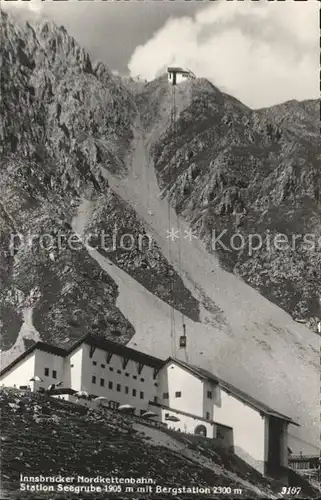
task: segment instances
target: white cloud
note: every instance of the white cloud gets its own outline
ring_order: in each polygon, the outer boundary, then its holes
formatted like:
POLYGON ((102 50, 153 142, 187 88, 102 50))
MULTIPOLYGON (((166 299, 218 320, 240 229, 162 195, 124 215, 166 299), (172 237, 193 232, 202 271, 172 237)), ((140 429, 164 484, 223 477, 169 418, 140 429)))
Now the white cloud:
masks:
POLYGON ((43 2, 40 0, 35 0, 25 1, 20 0, 14 1, 2 2, 1 7, 9 12, 20 14, 20 13, 24 15, 24 18, 33 17, 38 17, 41 13, 43 9, 43 2))
POLYGON ((247 2, 231 2, 221 1, 206 7, 192 17, 171 18, 153 36, 148 42, 137 47, 132 55, 128 67, 133 77, 140 75, 150 81, 169 65, 177 65, 189 68, 199 76, 206 77, 223 90, 233 95, 252 107, 267 106, 290 99, 304 99, 319 97, 318 22, 318 0, 312 0, 305 3, 289 1, 283 2, 247 2))

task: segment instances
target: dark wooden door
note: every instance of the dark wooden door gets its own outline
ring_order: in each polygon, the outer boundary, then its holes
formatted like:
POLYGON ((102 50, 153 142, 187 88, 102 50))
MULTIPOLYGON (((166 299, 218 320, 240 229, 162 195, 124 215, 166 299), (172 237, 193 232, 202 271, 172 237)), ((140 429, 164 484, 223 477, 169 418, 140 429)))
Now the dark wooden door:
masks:
POLYGON ((279 477, 282 471, 281 463, 282 449, 283 420, 279 419, 271 416, 269 416, 269 433, 268 454, 267 473, 273 477, 279 477))

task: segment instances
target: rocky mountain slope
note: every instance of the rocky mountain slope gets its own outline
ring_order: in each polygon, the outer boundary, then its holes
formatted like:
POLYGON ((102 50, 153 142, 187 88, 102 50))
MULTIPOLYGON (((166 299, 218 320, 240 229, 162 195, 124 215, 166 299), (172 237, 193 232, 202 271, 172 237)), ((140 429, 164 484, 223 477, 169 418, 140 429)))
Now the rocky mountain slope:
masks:
MULTIPOLYGON (((264 478, 256 471, 236 457, 212 446, 209 440, 198 442, 178 433, 164 432, 131 417, 103 408, 93 410, 44 396, 30 394, 3 388, 0 392, 0 404, 2 419, 1 452, 3 463, 1 470, 1 500, 12 500, 21 498, 19 475, 68 476, 135 478, 137 482, 133 488, 133 493, 124 493, 125 485, 121 485, 122 493, 112 484, 108 493, 47 492, 23 491, 23 498, 33 500, 48 499, 48 493, 52 500, 64 500, 97 498, 106 499, 134 498, 155 499, 183 498, 187 496, 169 492, 170 488, 215 487, 230 488, 229 498, 240 498, 239 489, 243 498, 276 498, 281 488, 278 482, 264 478), (141 477, 153 480, 152 490, 139 493, 138 488, 144 486, 138 482, 141 477), (166 488, 168 492, 155 494, 156 486, 166 488), (43 454, 39 457, 39 442, 43 454), (21 436, 17 442, 16 435, 21 436)), ((317 498, 318 492, 293 472, 290 476, 290 485, 302 487, 298 498, 317 498)), ((226 493, 210 495, 211 499, 226 498, 226 493)), ((209 494, 194 494, 187 497, 208 498, 209 494)))
MULTIPOLYGON (((107 210, 111 212, 110 222, 106 219, 104 227, 108 235, 112 235, 115 223, 122 227, 127 219, 129 231, 142 226, 137 220, 134 224, 132 211, 108 189, 108 183, 101 174, 101 166, 112 172, 120 172, 126 169, 125 155, 130 151, 130 142, 133 136, 132 119, 136 112, 133 98, 119 80, 100 62, 93 67, 89 57, 64 30, 49 22, 33 26, 13 25, 5 13, 1 12, 1 119, 0 220, 2 251, 0 257, 1 288, 0 293, 0 308, 2 348, 7 350, 14 344, 23 322, 23 310, 32 307, 33 323, 43 338, 60 343, 71 342, 84 332, 94 329, 100 331, 105 330, 111 338, 127 341, 134 333, 133 328, 116 307, 117 286, 89 257, 83 245, 69 242, 73 237, 70 223, 82 196, 96 197, 101 205, 95 216, 97 223, 92 232, 99 230, 101 218, 107 217, 107 210)), ((171 303, 169 279, 170 274, 179 283, 180 277, 153 247, 147 256, 144 252, 126 252, 126 267, 131 259, 137 279, 148 282, 147 287, 171 303), (160 286, 160 276, 164 277, 160 286)), ((182 298, 179 307, 192 309, 194 318, 198 316, 197 303, 180 283, 182 298)))
MULTIPOLYGON (((218 253, 225 268, 234 272, 274 303, 282 307, 294 317, 309 322, 313 330, 317 332, 317 322, 321 315, 320 297, 321 267, 320 242, 319 238, 321 227, 321 176, 318 121, 319 105, 318 101, 290 102, 271 108, 253 112, 229 96, 225 95, 206 81, 198 80, 182 84, 177 91, 176 104, 178 118, 175 126, 161 135, 154 145, 153 156, 159 182, 179 213, 190 222, 193 229, 205 242, 209 250, 218 253), (189 102, 182 105, 181 94, 189 95, 189 102)), ((169 96, 164 97, 159 95, 152 91, 148 100, 153 111, 146 125, 152 124, 169 96)), ((166 82, 159 82, 159 88, 165 89, 166 82)), ((149 106, 145 104, 144 113, 148 113, 149 106)))
POLYGON ((25 344, 39 338, 61 345, 69 344, 86 331, 93 331, 161 357, 173 354, 208 369, 267 404, 299 421, 301 428, 291 430, 293 451, 313 450, 319 437, 319 337, 273 303, 279 304, 287 311, 306 319, 317 317, 320 254, 300 246, 297 252, 286 250, 281 253, 255 250, 252 256, 237 250, 230 252, 210 249, 211 230, 227 227, 229 234, 237 229, 246 237, 252 232, 306 230, 317 231, 320 223, 320 176, 313 115, 314 103, 297 104, 295 114, 302 130, 311 125, 307 134, 297 132, 288 103, 289 115, 278 108, 254 112, 204 79, 181 84, 177 90, 176 140, 170 128, 171 90, 164 76, 144 85, 130 85, 115 76, 101 63, 95 64, 64 29, 47 22, 37 25, 18 25, 1 12, 1 64, 0 141, 1 153, 0 184, 0 326, 3 365, 25 348, 25 344), (178 350, 178 338, 182 331, 183 320, 189 337, 186 351, 178 350), (180 229, 180 238, 170 243, 167 232, 171 227, 180 229), (107 235, 107 248, 98 244, 103 232, 107 235), (88 244, 73 242, 76 237, 86 238, 88 244), (24 238, 24 245, 19 245, 18 233, 24 238), (116 248, 111 247, 116 230, 116 248), (134 245, 124 248, 133 239, 134 245))

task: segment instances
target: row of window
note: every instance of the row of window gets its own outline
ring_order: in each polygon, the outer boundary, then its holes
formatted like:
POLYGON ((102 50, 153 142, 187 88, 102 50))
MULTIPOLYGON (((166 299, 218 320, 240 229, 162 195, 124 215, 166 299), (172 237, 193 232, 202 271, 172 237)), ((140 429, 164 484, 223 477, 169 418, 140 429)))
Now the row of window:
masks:
MULTIPOLYGON (((101 368, 106 368, 106 365, 104 364, 100 364, 101 368)), ((125 372, 125 376, 128 377, 131 375, 127 372, 125 372)), ((97 364, 97 362, 96 361, 92 361, 93 365, 96 366, 97 364)), ((113 367, 109 367, 109 371, 114 371, 114 369, 113 367)), ((140 378, 140 381, 143 382, 146 380, 144 378, 140 378)), ((122 371, 118 369, 117 372, 119 374, 123 373, 122 372, 122 371)), ((133 375, 133 379, 137 379, 137 375, 133 375)), ((156 386, 159 384, 155 383, 155 387, 156 386)))
MULTIPOLYGON (((56 379, 57 377, 57 372, 56 370, 52 370, 52 378, 56 379)), ((45 376, 49 376, 49 368, 46 368, 45 366, 44 370, 44 374, 45 376)))
MULTIPOLYGON (((56 370, 52 370, 52 378, 57 379, 57 372, 56 370)), ((49 368, 45 367, 44 370, 44 374, 45 376, 49 376, 49 368)), ((100 379, 100 384, 103 388, 104 386, 104 379, 100 379)), ((92 383, 96 383, 96 376, 93 376, 92 379, 92 383)), ((142 382, 146 381, 145 380, 143 377, 139 380, 142 382)), ((133 378, 136 379, 138 378, 134 374, 133 378)), ((121 371, 117 369, 117 373, 121 373, 121 371)), ((110 367, 110 370, 113 371, 113 369, 114 368, 110 367)), ((157 385, 159 384, 155 383, 155 387, 159 386, 157 385)), ((126 373, 126 377, 130 375, 126 373)), ((104 366, 103 364, 102 366, 104 366)))
MULTIPOLYGON (((181 391, 176 391, 175 393, 175 397, 178 398, 182 397, 182 395, 181 391)), ((169 398, 169 394, 168 392, 164 392, 163 395, 163 399, 167 399, 169 398)), ((207 397, 210 399, 212 399, 212 393, 211 391, 207 391, 207 397)))
MULTIPOLYGON (((101 378, 100 381, 100 385, 101 387, 105 387, 105 379, 101 378)), ((117 392, 121 392, 121 384, 116 384, 116 390, 117 392)), ((112 390, 113 390, 113 383, 114 382, 110 381, 108 383, 108 388, 112 390)), ((132 396, 136 397, 137 393, 137 391, 136 389, 132 389, 132 396)), ((124 391, 125 389, 125 394, 129 394, 129 387, 127 386, 125 386, 124 391)), ((144 399, 144 392, 142 391, 140 391, 140 399, 144 399)), ((92 383, 95 384, 96 384, 96 376, 92 376, 92 383)))
MULTIPOLYGON (((176 393, 175 391, 175 396, 176 398, 180 398, 182 395, 181 391, 177 391, 176 393)), ((164 392, 163 395, 163 399, 167 399, 169 398, 169 394, 168 392, 164 392)))

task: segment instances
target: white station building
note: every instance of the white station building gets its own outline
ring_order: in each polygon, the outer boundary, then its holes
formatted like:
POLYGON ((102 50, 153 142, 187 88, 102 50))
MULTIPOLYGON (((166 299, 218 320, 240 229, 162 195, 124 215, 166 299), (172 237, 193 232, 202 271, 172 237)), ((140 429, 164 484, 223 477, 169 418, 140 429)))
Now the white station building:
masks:
POLYGON ((181 83, 189 79, 194 79, 196 78, 193 72, 190 71, 190 70, 179 67, 169 67, 167 70, 168 80, 172 85, 176 85, 181 83))
POLYGON ((219 441, 225 446, 233 448, 235 453, 263 474, 276 476, 286 468, 288 454, 287 429, 289 424, 298 425, 288 417, 277 412, 203 369, 186 363, 175 358, 160 359, 103 338, 87 334, 81 338, 68 350, 41 342, 36 343, 0 372, 0 385, 21 388, 29 386, 32 391, 47 389, 50 384, 59 384, 60 388, 56 395, 73 402, 77 401, 76 392, 85 391, 92 398, 103 396, 109 401, 108 405, 117 409, 119 405, 131 405, 138 416, 147 411, 151 411, 157 415, 158 420, 171 429, 185 433, 202 435, 219 441), (29 381, 36 377, 36 381, 29 381))

